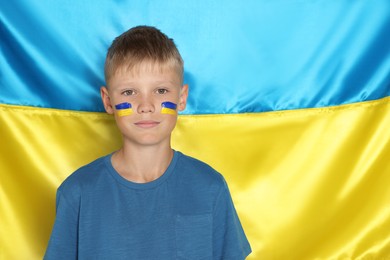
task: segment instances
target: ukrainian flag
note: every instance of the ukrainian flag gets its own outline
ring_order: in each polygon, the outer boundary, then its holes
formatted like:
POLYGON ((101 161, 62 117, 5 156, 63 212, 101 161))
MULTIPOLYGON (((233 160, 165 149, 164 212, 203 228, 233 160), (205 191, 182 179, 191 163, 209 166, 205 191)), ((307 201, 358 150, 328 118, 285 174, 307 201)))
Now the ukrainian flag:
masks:
POLYGON ((0 59, 0 153, 1 195, 0 214, 1 223, 0 252, 2 259, 41 259, 49 238, 55 215, 55 191, 59 184, 77 168, 118 148, 121 141, 112 116, 105 114, 99 95, 99 86, 104 85, 103 66, 106 50, 113 38, 135 25, 144 24, 156 26, 176 41, 185 61, 185 81, 190 87, 188 108, 180 115, 173 137, 173 148, 207 162, 224 175, 229 185, 235 205, 253 250, 249 259, 389 259, 390 254, 390 4, 388 0, 362 1, 330 0, 308 1, 153 1, 55 1, 3 1, 0 11, 1 54, 0 59))

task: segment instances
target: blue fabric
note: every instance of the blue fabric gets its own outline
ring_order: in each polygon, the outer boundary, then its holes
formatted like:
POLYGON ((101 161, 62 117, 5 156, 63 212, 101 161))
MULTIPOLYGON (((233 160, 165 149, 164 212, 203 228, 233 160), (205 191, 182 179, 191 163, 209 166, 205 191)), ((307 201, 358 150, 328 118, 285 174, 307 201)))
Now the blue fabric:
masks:
POLYGON ((184 1, 80 1, 76 0, 60 1, 43 0, 39 1, 3 1, 0 11, 1 54, 0 59, 0 103, 89 111, 104 111, 99 96, 99 87, 104 84, 103 67, 106 50, 114 38, 130 27, 141 24, 155 25, 175 40, 185 61, 185 80, 190 86, 189 104, 183 114, 233 113, 256 112, 330 106, 382 98, 390 95, 390 5, 388 0, 364 1, 337 0, 297 1, 204 1, 200 4, 197 0, 184 1))
POLYGON ((251 250, 240 223, 232 202, 228 188, 222 176, 207 165, 195 159, 186 156, 179 152, 175 152, 172 161, 164 174, 156 180, 148 183, 141 184, 128 181, 119 175, 111 165, 111 156, 105 156, 80 169, 65 180, 58 190, 57 197, 57 216, 45 259, 120 259, 232 259, 245 259, 251 250))

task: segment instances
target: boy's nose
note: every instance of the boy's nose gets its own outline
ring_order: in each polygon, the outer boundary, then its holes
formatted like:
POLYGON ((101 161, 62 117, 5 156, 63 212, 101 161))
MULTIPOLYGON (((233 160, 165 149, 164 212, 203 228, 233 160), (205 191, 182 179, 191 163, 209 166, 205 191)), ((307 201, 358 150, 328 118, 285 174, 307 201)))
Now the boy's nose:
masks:
POLYGON ((155 109, 155 107, 152 101, 148 100, 143 100, 139 105, 137 109, 138 111, 138 113, 153 113, 155 109))

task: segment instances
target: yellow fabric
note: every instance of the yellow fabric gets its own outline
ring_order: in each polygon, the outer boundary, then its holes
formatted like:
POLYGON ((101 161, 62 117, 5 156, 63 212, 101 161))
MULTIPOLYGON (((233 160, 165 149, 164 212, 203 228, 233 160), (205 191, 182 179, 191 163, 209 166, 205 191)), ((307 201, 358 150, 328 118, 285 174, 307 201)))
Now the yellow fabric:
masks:
MULTIPOLYGON (((247 259, 387 259, 390 255, 390 165, 390 97, 379 100, 336 107, 252 114, 181 116, 173 135, 173 147, 207 162, 223 174, 227 180, 239 215, 253 250, 252 255, 247 259)), ((1 221, 1 250, 3 259, 41 259, 47 243, 55 216, 55 190, 62 180, 78 167, 119 147, 121 142, 112 117, 103 114, 0 105, 0 132, 2 139, 0 151, 1 195, 0 217, 1 221)))

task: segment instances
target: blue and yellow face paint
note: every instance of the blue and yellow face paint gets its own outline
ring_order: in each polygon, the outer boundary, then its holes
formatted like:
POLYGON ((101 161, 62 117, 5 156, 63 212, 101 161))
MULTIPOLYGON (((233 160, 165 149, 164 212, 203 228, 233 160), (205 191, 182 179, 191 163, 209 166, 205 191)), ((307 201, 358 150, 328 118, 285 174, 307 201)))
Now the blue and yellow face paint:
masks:
POLYGON ((167 101, 168 102, 164 102, 160 105, 162 106, 161 110, 161 114, 166 114, 175 115, 177 114, 176 107, 177 109, 177 105, 174 103, 167 101))
POLYGON ((133 112, 131 104, 127 102, 123 102, 125 103, 122 103, 115 105, 115 107, 117 111, 117 115, 121 117, 123 116, 127 116, 133 114, 133 112))

